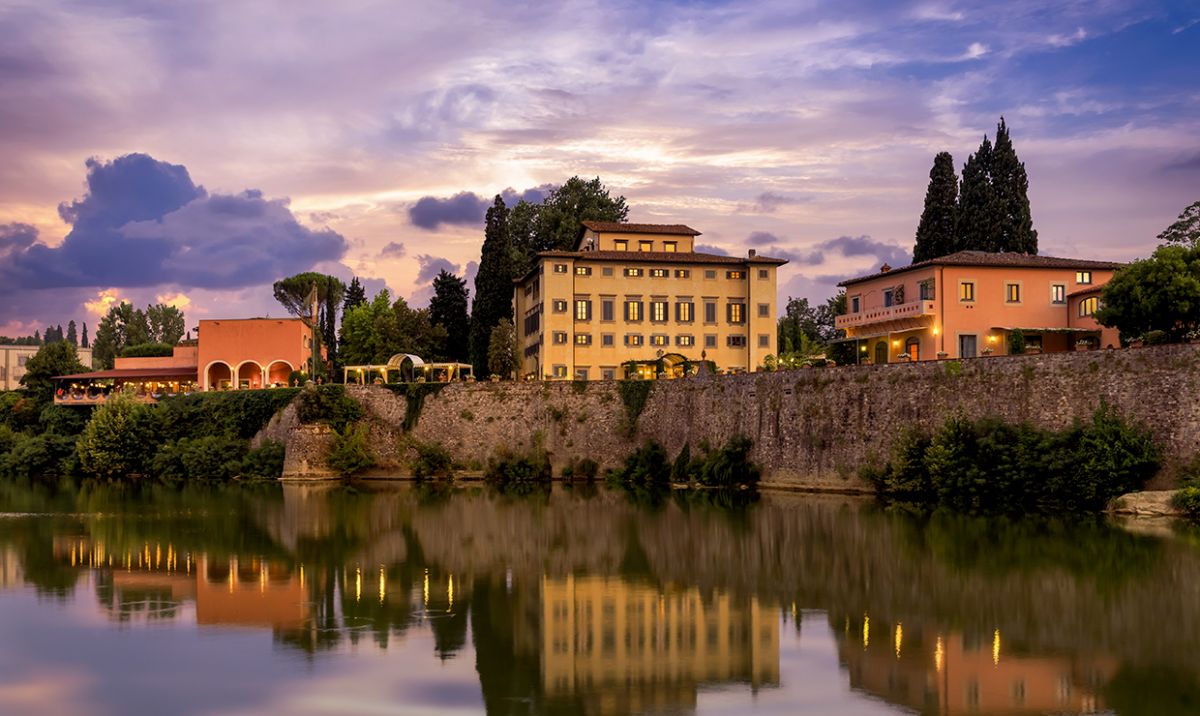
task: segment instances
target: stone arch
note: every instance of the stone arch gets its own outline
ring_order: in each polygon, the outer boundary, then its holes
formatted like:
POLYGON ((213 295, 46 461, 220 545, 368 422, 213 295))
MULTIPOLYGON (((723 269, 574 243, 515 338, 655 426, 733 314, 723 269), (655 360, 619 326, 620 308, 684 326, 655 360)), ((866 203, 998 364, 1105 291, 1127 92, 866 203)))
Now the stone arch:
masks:
POLYGON ((203 377, 203 384, 205 389, 222 388, 221 381, 232 382, 233 372, 230 366, 226 363, 222 361, 212 361, 206 366, 203 377))
POLYGON ((287 386, 290 375, 295 369, 288 361, 280 359, 269 363, 266 373, 268 385, 276 385, 287 386))
POLYGON ((264 387, 264 376, 265 372, 260 364, 252 360, 246 360, 239 364, 236 369, 236 377, 235 386, 240 389, 243 381, 248 381, 248 387, 251 389, 259 389, 264 387))

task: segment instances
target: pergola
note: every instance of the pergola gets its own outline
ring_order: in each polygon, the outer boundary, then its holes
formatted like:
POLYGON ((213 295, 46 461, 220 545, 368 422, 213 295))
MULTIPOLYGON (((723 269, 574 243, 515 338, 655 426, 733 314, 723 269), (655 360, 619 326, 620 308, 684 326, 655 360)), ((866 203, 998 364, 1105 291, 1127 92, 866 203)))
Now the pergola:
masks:
POLYGON ((344 382, 362 384, 372 383, 377 377, 382 383, 395 382, 451 382, 472 378, 472 365, 463 363, 451 362, 441 362, 427 363, 417 355, 401 353, 393 355, 384 365, 365 365, 345 366, 344 371, 344 382))

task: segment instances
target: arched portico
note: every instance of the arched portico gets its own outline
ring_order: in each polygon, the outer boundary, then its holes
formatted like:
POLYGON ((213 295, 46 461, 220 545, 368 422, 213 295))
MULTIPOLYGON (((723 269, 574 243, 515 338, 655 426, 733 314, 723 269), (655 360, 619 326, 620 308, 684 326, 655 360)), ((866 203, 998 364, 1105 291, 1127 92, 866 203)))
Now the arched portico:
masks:
POLYGON ((232 383, 233 372, 229 365, 221 361, 214 361, 205 367, 203 384, 204 390, 221 389, 232 383))
POLYGON ((248 360, 241 363, 237 366, 235 385, 238 389, 246 388, 249 389, 259 389, 264 387, 264 371, 261 365, 253 361, 248 360))
POLYGON ((281 386, 287 386, 291 374, 295 369, 288 361, 282 360, 275 360, 268 365, 267 372, 267 384, 270 386, 280 385, 281 386))

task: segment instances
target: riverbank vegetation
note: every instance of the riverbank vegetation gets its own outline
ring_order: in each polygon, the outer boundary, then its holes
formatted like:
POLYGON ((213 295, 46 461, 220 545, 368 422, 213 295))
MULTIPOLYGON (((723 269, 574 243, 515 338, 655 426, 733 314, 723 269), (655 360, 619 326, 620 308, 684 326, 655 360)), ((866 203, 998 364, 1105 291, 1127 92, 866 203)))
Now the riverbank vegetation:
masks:
POLYGON ((663 446, 651 440, 628 455, 621 468, 609 471, 607 478, 608 482, 623 485, 646 486, 678 484, 717 488, 751 488, 757 485, 762 471, 749 457, 754 442, 746 436, 738 435, 731 438, 721 447, 713 448, 706 442, 701 443, 697 454, 693 456, 690 445, 686 444, 672 461, 663 446))
POLYGON ((1060 431, 1044 430, 1028 424, 1008 424, 996 418, 971 420, 956 416, 931 433, 913 428, 899 435, 886 462, 861 469, 860 476, 874 486, 883 500, 947 507, 968 512, 1016 514, 1043 511, 1101 511, 1112 498, 1141 488, 1160 466, 1160 452, 1145 427, 1127 422, 1112 409, 1103 405, 1090 420, 1060 431))

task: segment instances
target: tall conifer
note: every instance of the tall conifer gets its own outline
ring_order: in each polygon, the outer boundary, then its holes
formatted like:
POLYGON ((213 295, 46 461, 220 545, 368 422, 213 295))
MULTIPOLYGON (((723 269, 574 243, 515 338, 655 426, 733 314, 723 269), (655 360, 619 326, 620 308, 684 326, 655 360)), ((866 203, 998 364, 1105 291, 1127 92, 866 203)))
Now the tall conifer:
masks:
POLYGON ((920 262, 953 253, 957 248, 958 178, 955 172, 952 155, 947 152, 941 152, 936 155, 929 175, 930 179, 925 199, 924 208, 916 233, 913 261, 920 262))
POLYGON ((502 319, 512 319, 513 277, 512 261, 508 223, 509 211, 501 195, 496 195, 492 207, 487 210, 485 221, 485 234, 480 263, 475 280, 475 288, 472 305, 469 345, 470 360, 476 375, 482 377, 488 374, 488 351, 492 330, 502 319))
POLYGON ((977 152, 970 155, 963 169, 957 222, 957 250, 1000 251, 1000 243, 997 200, 991 181, 991 170, 993 150, 990 140, 985 136, 977 152))
POLYGON ((999 246, 997 250, 1037 254, 1037 232, 1033 229, 1028 192, 1028 180, 1024 164, 1018 159, 1005 122, 1002 116, 997 127, 997 134, 990 167, 991 182, 994 191, 997 211, 996 218, 999 246))
POLYGON ((78 340, 77 327, 74 320, 70 320, 68 324, 66 338, 72 345, 79 346, 78 340))
POLYGON ((87 325, 85 321, 82 325, 81 342, 81 347, 86 348, 90 348, 87 325))
POLYGON ((469 356, 469 337, 470 323, 468 315, 468 293, 465 280, 442 269, 433 281, 434 294, 429 303, 429 319, 434 326, 442 326, 447 332, 446 348, 447 357, 456 361, 466 361, 469 356))

